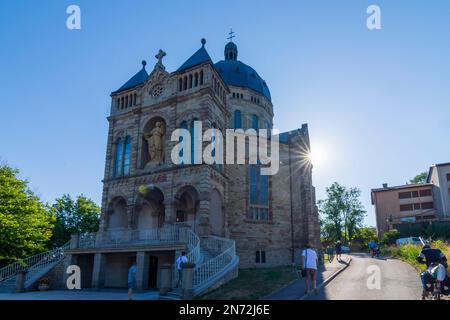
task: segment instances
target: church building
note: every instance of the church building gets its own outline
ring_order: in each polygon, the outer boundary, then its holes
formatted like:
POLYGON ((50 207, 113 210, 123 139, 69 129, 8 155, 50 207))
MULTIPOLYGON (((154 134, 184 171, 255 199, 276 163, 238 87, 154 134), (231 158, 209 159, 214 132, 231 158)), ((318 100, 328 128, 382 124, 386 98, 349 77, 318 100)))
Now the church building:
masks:
MULTIPOLYGON (((298 252, 308 243, 319 246, 319 223, 312 177, 312 166, 308 157, 310 143, 307 124, 303 124, 297 129, 279 134, 279 171, 273 175, 261 175, 262 164, 195 163, 197 136, 208 129, 215 128, 225 133, 227 129, 273 130, 274 109, 268 84, 254 69, 239 59, 237 44, 231 40, 224 47, 224 59, 215 63, 207 51, 205 38, 201 40, 200 48, 176 70, 167 71, 163 63, 166 53, 160 49, 154 66, 149 73, 147 63, 143 60, 141 69, 118 89, 112 92, 104 176, 101 221, 99 233, 73 235, 70 250, 70 263, 77 263, 82 270, 82 286, 98 288, 107 287, 127 287, 127 269, 133 262, 137 263, 137 287, 143 290, 159 287, 161 267, 175 264, 176 258, 185 250, 189 261, 195 263, 194 286, 197 295, 236 277, 239 268, 289 265, 298 259, 298 252), (172 162, 172 149, 181 141, 171 141, 172 131, 181 127, 191 133, 191 152, 180 151, 179 158, 193 161, 172 162), (201 133, 194 128, 195 121, 202 121, 201 133)), ((214 139, 217 146, 220 139, 214 139)))

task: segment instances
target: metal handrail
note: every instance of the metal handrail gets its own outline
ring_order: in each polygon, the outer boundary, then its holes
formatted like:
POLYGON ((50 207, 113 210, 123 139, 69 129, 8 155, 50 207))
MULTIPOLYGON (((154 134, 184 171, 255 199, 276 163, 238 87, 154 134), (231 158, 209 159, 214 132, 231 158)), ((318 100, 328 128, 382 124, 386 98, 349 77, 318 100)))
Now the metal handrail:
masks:
POLYGON ((52 263, 56 262, 60 260, 64 257, 65 250, 69 249, 70 242, 68 242, 62 246, 55 249, 32 256, 25 259, 21 261, 15 262, 11 264, 0 269, 0 283, 7 280, 12 278, 22 271, 28 271, 25 280, 30 279, 35 273, 35 272, 52 263))
POLYGON ((211 281, 217 276, 221 273, 227 270, 229 266, 231 266, 236 257, 235 244, 235 240, 211 236, 202 240, 202 245, 206 248, 210 249, 213 248, 219 250, 223 250, 222 252, 213 258, 205 262, 199 266, 195 268, 194 273, 194 277, 193 282, 194 290, 199 289, 204 286, 211 281))
POLYGON ((160 228, 154 229, 119 230, 112 230, 95 233, 87 233, 81 234, 78 243, 78 248, 118 247, 128 245, 139 245, 163 243, 173 243, 184 242, 180 237, 181 228, 182 227, 171 225, 160 228))

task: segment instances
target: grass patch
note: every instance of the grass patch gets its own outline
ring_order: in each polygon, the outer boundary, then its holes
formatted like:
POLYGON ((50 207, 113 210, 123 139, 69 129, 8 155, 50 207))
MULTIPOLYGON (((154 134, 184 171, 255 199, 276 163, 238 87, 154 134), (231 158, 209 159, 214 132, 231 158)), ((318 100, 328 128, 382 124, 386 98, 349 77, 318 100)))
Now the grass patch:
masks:
POLYGON ((239 276, 235 279, 215 290, 200 297, 198 299, 207 300, 233 300, 237 299, 244 300, 255 300, 263 297, 286 285, 298 277, 297 275, 293 270, 292 266, 280 266, 282 267, 264 268, 259 268, 239 269, 239 276))

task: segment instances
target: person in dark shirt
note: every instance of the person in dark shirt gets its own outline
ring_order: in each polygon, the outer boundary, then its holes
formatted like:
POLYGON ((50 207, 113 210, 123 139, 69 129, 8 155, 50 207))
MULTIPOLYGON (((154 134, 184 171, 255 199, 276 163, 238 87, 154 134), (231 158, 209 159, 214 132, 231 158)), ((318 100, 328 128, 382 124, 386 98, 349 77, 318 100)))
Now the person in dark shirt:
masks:
POLYGON ((427 270, 421 273, 421 280, 423 289, 422 298, 424 300, 427 295, 425 279, 428 272, 430 272, 431 267, 437 264, 442 264, 446 268, 448 267, 447 263, 447 259, 443 252, 439 249, 435 248, 432 248, 427 244, 423 246, 422 250, 417 258, 417 261, 422 264, 426 264, 427 270))
POLYGON ((340 240, 338 240, 335 247, 337 261, 341 261, 342 248, 342 244, 340 240))
POLYGON ((421 252, 417 258, 417 261, 422 264, 426 264, 427 268, 433 263, 440 263, 444 265, 447 269, 447 259, 446 257, 441 250, 436 248, 432 249, 428 244, 424 245, 421 252))

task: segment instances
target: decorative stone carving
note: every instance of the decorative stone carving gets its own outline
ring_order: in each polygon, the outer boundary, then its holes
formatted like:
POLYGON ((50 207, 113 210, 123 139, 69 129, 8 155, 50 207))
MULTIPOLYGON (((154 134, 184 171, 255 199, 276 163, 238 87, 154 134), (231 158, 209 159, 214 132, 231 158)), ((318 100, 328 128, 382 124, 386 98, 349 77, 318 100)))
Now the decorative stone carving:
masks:
POLYGON ((150 133, 144 134, 146 140, 148 145, 148 153, 150 158, 149 163, 154 164, 162 164, 164 161, 164 145, 165 127, 163 122, 159 121, 155 123, 155 127, 152 129, 150 133))

